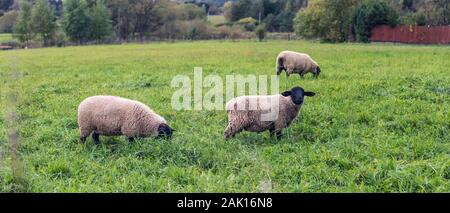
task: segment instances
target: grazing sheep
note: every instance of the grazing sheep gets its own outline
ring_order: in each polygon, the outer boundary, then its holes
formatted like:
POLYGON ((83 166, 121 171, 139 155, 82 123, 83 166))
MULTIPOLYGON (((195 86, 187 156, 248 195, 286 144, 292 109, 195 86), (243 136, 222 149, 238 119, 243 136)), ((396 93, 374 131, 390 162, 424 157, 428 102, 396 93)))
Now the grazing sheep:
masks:
POLYGON ((283 51, 277 56, 276 67, 276 74, 279 76, 284 69, 288 78, 290 74, 297 73, 303 78, 305 74, 309 72, 313 73, 316 78, 317 78, 321 71, 319 65, 307 54, 290 51, 283 51))
POLYGON ((303 88, 299 87, 295 87, 290 90, 277 95, 265 96, 243 96, 235 98, 229 101, 226 106, 228 117, 228 125, 225 130, 224 135, 226 140, 234 136, 243 130, 254 132, 261 132, 269 130, 271 137, 276 133, 277 139, 280 140, 282 136, 282 129, 290 125, 290 124, 297 116, 303 103, 304 96, 314 96, 315 92, 305 92, 303 88), (269 119, 263 117, 271 112, 278 112, 278 116, 272 117, 269 119))
POLYGON ((95 143, 99 144, 99 135, 113 136, 120 135, 126 135, 131 143, 135 137, 146 137, 150 136, 170 138, 172 135, 173 129, 167 125, 165 119, 154 112, 147 106, 140 102, 119 97, 111 96, 94 96, 85 99, 80 104, 78 110, 78 122, 80 130, 80 139, 81 143, 84 143, 87 137, 93 132, 92 137, 95 143))

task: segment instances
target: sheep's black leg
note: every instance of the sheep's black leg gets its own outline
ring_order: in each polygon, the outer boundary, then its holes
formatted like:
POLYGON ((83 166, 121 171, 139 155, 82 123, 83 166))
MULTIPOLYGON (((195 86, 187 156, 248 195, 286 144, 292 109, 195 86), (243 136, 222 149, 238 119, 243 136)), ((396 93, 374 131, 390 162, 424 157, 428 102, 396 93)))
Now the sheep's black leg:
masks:
POLYGON ((304 80, 304 74, 302 73, 300 74, 299 74, 302 80, 303 78, 304 80))
POLYGON ((81 144, 85 143, 86 139, 86 137, 80 137, 80 143, 83 143, 81 144))
POLYGON ((271 139, 274 138, 275 134, 275 127, 273 123, 269 129, 270 137, 271 139))
POLYGON ((282 136, 282 132, 283 131, 279 130, 277 131, 276 132, 277 139, 278 141, 281 140, 282 136))
POLYGON ((99 144, 100 142, 99 138, 99 134, 95 132, 92 134, 92 138, 93 138, 95 144, 99 144))
POLYGON ((273 138, 275 134, 274 130, 269 130, 270 136, 270 138, 273 138))
POLYGON ((135 138, 134 140, 134 137, 128 137, 128 141, 131 143, 134 142, 135 138))

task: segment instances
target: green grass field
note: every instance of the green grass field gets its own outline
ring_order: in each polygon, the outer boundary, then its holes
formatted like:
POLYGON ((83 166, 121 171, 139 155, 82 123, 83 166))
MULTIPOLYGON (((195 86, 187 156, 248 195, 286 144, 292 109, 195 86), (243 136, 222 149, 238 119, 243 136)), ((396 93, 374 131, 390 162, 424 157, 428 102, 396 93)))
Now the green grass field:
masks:
POLYGON ((417 46, 397 45, 323 44, 298 41, 272 41, 261 43, 248 41, 234 42, 204 41, 198 42, 163 43, 35 49, 0 52, 0 111, 0 191, 59 192, 450 192, 450 46, 417 46), (316 80, 309 75, 303 80, 296 75, 289 78, 282 74, 280 84, 280 91, 299 85, 318 94, 306 100, 299 117, 288 129, 288 134, 279 142, 270 139, 268 133, 242 133, 230 141, 224 141, 223 132, 227 124, 226 111, 174 111, 171 106, 171 97, 176 88, 170 88, 170 82, 174 76, 180 74, 193 76, 193 67, 203 67, 203 74, 217 74, 223 77, 227 74, 273 74, 276 54, 285 49, 309 53, 321 66, 323 74, 316 80), (101 137, 102 145, 94 145, 91 138, 84 144, 80 144, 76 116, 78 104, 86 97, 99 94, 117 95, 142 101, 164 116, 176 131, 171 141, 141 139, 130 145, 124 137, 101 137), (19 144, 17 157, 13 152, 7 134, 15 128, 8 115, 15 110, 18 114, 19 144), (10 96, 18 96, 16 106, 10 96))
POLYGON ((13 40, 12 35, 13 34, 8 34, 0 33, 0 43, 9 41, 13 40))

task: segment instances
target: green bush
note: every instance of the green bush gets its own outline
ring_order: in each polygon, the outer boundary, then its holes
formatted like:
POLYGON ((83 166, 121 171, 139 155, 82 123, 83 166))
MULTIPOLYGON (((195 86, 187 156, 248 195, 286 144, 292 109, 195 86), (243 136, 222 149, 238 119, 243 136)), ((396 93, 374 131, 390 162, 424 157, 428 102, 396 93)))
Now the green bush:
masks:
POLYGON ((256 26, 255 32, 256 36, 261 43, 264 39, 266 35, 267 31, 266 26, 263 24, 256 26))
POLYGON ((12 33, 13 31, 14 24, 15 24, 17 19, 18 13, 17 11, 10 11, 3 14, 5 15, 1 16, 0 17, 0 33, 12 33))
POLYGON ((293 30, 293 20, 295 16, 295 13, 291 12, 282 12, 275 17, 275 22, 273 22, 278 24, 274 27, 280 32, 292 32, 293 30))
POLYGON ((254 18, 250 17, 245 17, 247 18, 243 18, 237 21, 238 24, 243 26, 245 30, 249 31, 253 31, 256 27, 256 22, 257 22, 254 18))
POLYGON ((377 25, 387 24, 391 26, 397 25, 398 21, 398 15, 395 10, 391 8, 387 2, 383 1, 363 1, 357 6, 353 14, 352 23, 353 28, 356 35, 357 41, 362 42, 370 42, 371 32, 372 28, 377 25))
POLYGON ((351 23, 349 18, 356 2, 352 0, 337 0, 333 1, 321 0, 311 1, 306 9, 299 10, 294 20, 294 28, 296 33, 301 36, 308 38, 319 38, 324 41, 331 42, 342 42, 347 40, 351 23))

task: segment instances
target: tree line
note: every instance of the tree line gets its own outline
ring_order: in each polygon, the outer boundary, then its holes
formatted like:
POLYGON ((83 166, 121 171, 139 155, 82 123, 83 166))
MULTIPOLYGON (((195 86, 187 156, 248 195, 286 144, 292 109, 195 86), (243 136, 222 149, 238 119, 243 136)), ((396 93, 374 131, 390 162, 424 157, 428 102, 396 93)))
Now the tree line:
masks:
POLYGON ((268 31, 277 32, 291 32, 295 31, 298 35, 308 38, 319 38, 324 41, 333 42, 353 41, 366 42, 370 41, 370 33, 372 28, 377 25, 386 24, 393 26, 400 24, 407 24, 423 26, 426 25, 450 25, 450 0, 236 0, 226 2, 223 9, 225 17, 229 22, 242 23, 246 29, 250 30, 254 29, 257 25, 263 25, 268 31))
POLYGON ((66 0, 64 6, 64 11, 59 6, 57 9, 53 8, 48 0, 37 0, 34 3, 29 0, 21 0, 19 4, 19 10, 17 20, 13 28, 14 35, 20 41, 24 43, 28 46, 29 42, 35 39, 42 41, 44 46, 57 45, 64 41, 66 36, 72 41, 81 44, 88 41, 101 41, 112 37, 113 33, 113 28, 110 11, 107 7, 105 1, 101 0, 96 1, 74 0, 66 0))
POLYGON ((216 27, 207 23, 206 12, 200 7, 194 4, 186 4, 169 0, 65 0, 60 8, 55 2, 63 3, 59 0, 20 0, 17 16, 12 30, 16 38, 27 46, 33 41, 40 41, 44 46, 63 45, 67 40, 75 44, 133 41, 144 41, 150 39, 204 39, 227 38, 240 38, 244 36, 244 30, 231 26, 224 26, 216 27))
POLYGON ((215 14, 220 6, 226 21, 215 25, 207 21, 208 12, 197 4, 185 3, 189 1, 155 0, 21 0, 18 6, 11 6, 15 0, 4 0, 0 6, 0 32, 13 32, 16 38, 27 45, 32 41, 40 41, 45 46, 62 45, 67 41, 77 44, 131 41, 142 41, 150 39, 198 39, 249 38, 255 36, 261 40, 265 37, 267 31, 272 32, 294 32, 298 35, 305 38, 318 38, 324 41, 333 42, 355 41, 362 42, 369 42, 371 30, 375 25, 386 24, 393 26, 400 24, 425 25, 450 25, 450 0, 234 0, 230 1, 218 0, 204 0, 215 7, 215 14), (11 7, 19 7, 10 11, 11 7))
POLYGON ((308 7, 298 11, 294 20, 294 28, 296 33, 304 37, 311 38, 319 38, 322 40, 332 42, 354 41, 363 42, 370 42, 371 30, 374 26, 384 24, 392 26, 401 25, 417 25, 421 26, 430 25, 450 25, 450 0, 335 0, 331 1, 327 0, 314 0, 309 2, 308 7))
POLYGON ((307 0, 238 0, 236 1, 228 1, 224 6, 224 15, 227 20, 231 22, 239 21, 239 20, 247 18, 252 18, 256 20, 260 23, 265 25, 268 31, 273 32, 293 32, 293 18, 295 17, 295 13, 300 9, 307 6, 307 0))

